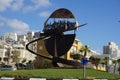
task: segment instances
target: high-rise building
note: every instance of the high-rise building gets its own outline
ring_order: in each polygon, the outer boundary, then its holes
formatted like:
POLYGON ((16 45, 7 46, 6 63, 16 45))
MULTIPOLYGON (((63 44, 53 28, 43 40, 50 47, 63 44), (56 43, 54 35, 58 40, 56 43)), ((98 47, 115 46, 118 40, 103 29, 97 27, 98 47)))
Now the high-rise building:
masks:
POLYGON ((119 57, 120 57, 120 50, 119 50, 117 45, 115 44, 117 43, 111 42, 110 41, 107 45, 103 46, 103 54, 108 54, 111 58, 115 58, 115 59, 119 57))

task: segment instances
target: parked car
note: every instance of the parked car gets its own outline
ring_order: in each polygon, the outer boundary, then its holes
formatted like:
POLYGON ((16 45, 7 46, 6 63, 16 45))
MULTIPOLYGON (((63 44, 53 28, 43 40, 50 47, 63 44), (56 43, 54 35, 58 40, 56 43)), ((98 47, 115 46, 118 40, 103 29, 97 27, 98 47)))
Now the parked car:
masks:
POLYGON ((17 63, 14 65, 18 68, 16 69, 25 69, 26 67, 26 65, 22 63, 17 63))
POLYGON ((1 66, 0 70, 10 70, 14 71, 18 69, 14 66, 8 65, 4 65, 2 66, 1 66))

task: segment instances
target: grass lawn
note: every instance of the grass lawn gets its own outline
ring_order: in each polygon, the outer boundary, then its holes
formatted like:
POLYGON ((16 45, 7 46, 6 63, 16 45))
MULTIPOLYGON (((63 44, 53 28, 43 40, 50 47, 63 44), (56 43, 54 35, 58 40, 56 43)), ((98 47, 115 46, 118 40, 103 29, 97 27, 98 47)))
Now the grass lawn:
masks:
MULTIPOLYGON (((4 76, 9 77, 24 78, 28 78, 32 77, 37 78, 49 78, 47 79, 52 78, 61 78, 59 79, 66 78, 75 78, 82 79, 83 77, 83 69, 36 69, 32 70, 24 70, 10 71, 0 71, 0 76, 3 77, 3 76, 6 77, 4 76)), ((100 71, 92 69, 86 69, 86 78, 97 78, 101 79, 99 78, 106 79, 117 79, 119 78, 120 80, 120 75, 116 75, 116 74, 109 73, 102 71, 100 71)))

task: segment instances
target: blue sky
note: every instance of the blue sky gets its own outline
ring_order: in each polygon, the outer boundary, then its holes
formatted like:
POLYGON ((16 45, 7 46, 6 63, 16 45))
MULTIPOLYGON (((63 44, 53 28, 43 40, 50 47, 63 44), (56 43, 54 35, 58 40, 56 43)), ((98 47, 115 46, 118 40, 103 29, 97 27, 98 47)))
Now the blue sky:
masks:
POLYGON ((27 33, 25 32, 30 30, 37 31, 41 31, 43 28, 44 21, 48 18, 51 13, 57 9, 62 8, 66 8, 72 11, 72 12, 78 20, 79 24, 88 23, 87 25, 78 29, 76 38, 80 40, 83 44, 84 45, 89 45, 91 49, 92 49, 98 52, 102 53, 102 48, 104 44, 105 46, 108 42, 112 41, 115 42, 119 47, 120 45, 120 35, 119 37, 120 29, 120 20, 120 0, 0 0, 0 35, 2 35, 7 32, 15 32, 19 34, 27 33))

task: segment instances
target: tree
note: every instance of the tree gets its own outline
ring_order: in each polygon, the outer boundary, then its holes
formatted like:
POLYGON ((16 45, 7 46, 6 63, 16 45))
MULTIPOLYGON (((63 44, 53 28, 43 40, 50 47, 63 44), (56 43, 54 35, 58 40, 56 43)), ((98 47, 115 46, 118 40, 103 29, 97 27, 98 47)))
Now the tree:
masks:
POLYGON ((12 52, 13 55, 12 56, 13 62, 18 63, 19 63, 20 59, 19 57, 20 55, 20 51, 15 50, 13 51, 12 52))
POLYGON ((82 55, 77 53, 78 54, 74 54, 73 57, 73 59, 78 60, 80 60, 82 57, 82 55))
POLYGON ((105 64, 105 63, 102 59, 101 62, 102 66, 106 65, 105 64))
POLYGON ((117 61, 119 65, 118 72, 119 70, 119 75, 120 73, 120 59, 117 60, 117 61))
POLYGON ((88 45, 86 45, 82 47, 80 51, 80 52, 84 52, 84 56, 82 57, 86 57, 87 53, 90 52, 90 49, 88 45))
POLYGON ((98 65, 100 64, 101 60, 100 58, 95 58, 96 63, 95 64, 95 65, 98 70, 98 65))
POLYGON ((25 57, 22 61, 22 63, 25 63, 27 60, 25 57))
POLYGON ((117 60, 113 60, 112 62, 114 65, 114 74, 116 70, 117 60))
POLYGON ((92 55, 89 59, 89 61, 93 63, 95 66, 97 70, 98 68, 99 63, 100 65, 101 59, 100 58, 96 58, 93 56, 92 55))
POLYGON ((96 57, 92 56, 89 58, 89 61, 93 62, 91 61, 95 59, 95 58, 96 57))
POLYGON ((108 65, 109 57, 105 57, 104 59, 106 67, 106 72, 108 72, 108 65))

